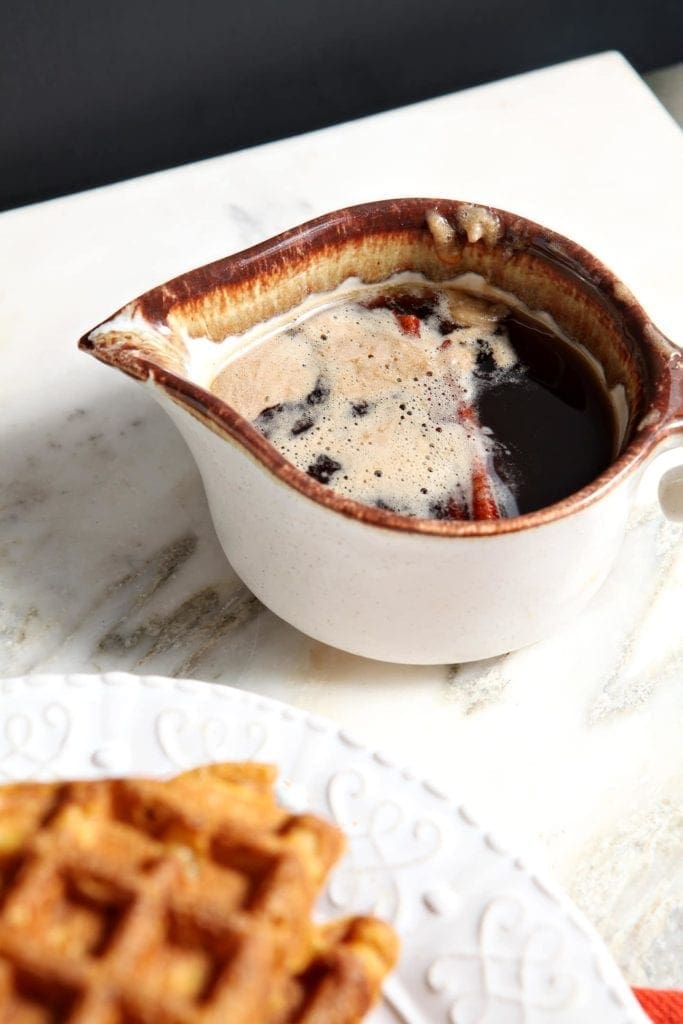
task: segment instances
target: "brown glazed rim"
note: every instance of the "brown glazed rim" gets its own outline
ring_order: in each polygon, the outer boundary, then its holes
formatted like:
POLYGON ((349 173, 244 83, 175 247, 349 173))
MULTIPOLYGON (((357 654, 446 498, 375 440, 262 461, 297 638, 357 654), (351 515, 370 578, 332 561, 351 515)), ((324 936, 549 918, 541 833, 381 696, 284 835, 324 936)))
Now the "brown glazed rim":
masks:
MULTIPOLYGON (((529 513, 499 520, 452 521, 410 518, 340 496, 288 462, 247 420, 214 394, 152 361, 138 349, 124 351, 87 332, 79 341, 79 347, 137 379, 151 380, 216 434, 234 440, 283 483, 326 508, 369 525, 416 534, 455 537, 502 535, 537 527, 565 517, 595 503, 620 482, 670 436, 683 431, 683 353, 654 326, 644 310, 610 270, 581 246, 553 231, 507 211, 454 200, 409 198, 369 203, 329 213, 236 254, 184 274, 144 294, 131 305, 152 327, 163 326, 174 308, 196 301, 213 290, 253 280, 292 256, 300 257, 332 250, 364 235, 389 234, 393 231, 427 231, 426 214, 435 210, 446 218, 458 235, 458 214, 463 208, 497 218, 499 230, 495 244, 511 251, 525 250, 572 273, 582 288, 601 295, 641 351, 648 374, 649 403, 626 449, 591 483, 558 502, 529 513)), ((486 238, 468 244, 487 245, 486 238)), ((105 326, 116 314, 96 326, 105 326)))

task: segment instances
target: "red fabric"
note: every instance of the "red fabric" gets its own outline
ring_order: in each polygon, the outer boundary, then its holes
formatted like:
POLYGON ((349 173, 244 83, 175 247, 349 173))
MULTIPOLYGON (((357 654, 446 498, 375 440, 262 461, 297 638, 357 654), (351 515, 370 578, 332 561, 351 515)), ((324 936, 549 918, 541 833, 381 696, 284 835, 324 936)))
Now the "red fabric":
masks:
POLYGON ((643 1008, 655 1024, 683 1024, 683 992, 659 990, 634 989, 634 993, 643 1008))

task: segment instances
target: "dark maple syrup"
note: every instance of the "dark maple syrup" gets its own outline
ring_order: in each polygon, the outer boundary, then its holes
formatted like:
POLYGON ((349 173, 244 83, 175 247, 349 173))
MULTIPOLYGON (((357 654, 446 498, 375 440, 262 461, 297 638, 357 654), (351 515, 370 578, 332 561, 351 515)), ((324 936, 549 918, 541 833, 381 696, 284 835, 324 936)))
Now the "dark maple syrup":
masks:
POLYGON ((515 495, 519 513, 531 512, 561 500, 588 484, 607 468, 614 456, 616 444, 616 421, 611 402, 593 367, 577 348, 537 321, 515 312, 502 321, 518 358, 520 371, 512 379, 498 381, 480 389, 477 405, 481 423, 490 430, 500 443, 493 456, 494 469, 515 495))
POLYGON ((453 285, 410 284, 368 287, 294 315, 291 323, 228 364, 215 383, 219 393, 253 423, 284 456, 317 481, 355 500, 405 516, 453 520, 502 518, 530 512, 557 502, 591 482, 608 466, 615 452, 616 422, 611 400, 586 354, 547 325, 548 318, 535 319, 493 298, 472 295, 453 285))

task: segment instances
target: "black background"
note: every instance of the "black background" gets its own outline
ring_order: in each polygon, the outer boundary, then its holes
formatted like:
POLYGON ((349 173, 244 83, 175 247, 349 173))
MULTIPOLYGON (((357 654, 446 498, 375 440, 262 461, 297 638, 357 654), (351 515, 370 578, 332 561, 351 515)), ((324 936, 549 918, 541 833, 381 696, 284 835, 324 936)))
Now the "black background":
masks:
POLYGON ((0 0, 0 209, 263 142, 604 49, 620 49, 641 73, 682 59, 683 3, 679 0, 579 0, 567 3, 538 0, 246 0, 235 2, 160 0, 104 4, 85 0, 0 0))

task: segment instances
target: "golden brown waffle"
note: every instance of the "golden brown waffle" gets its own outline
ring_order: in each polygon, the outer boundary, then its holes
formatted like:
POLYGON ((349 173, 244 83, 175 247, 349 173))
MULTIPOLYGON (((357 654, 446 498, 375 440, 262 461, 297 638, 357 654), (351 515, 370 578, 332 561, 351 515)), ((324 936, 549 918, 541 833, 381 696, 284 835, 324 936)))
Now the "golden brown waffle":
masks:
POLYGON ((326 875, 344 847, 339 830, 312 815, 290 815, 276 804, 273 794, 274 769, 260 764, 223 764, 190 771, 167 782, 136 779, 58 784, 20 784, 0 788, 0 1024, 356 1024, 368 1010, 397 954, 393 930, 373 918, 358 917, 316 927, 310 920, 312 906, 326 875))

